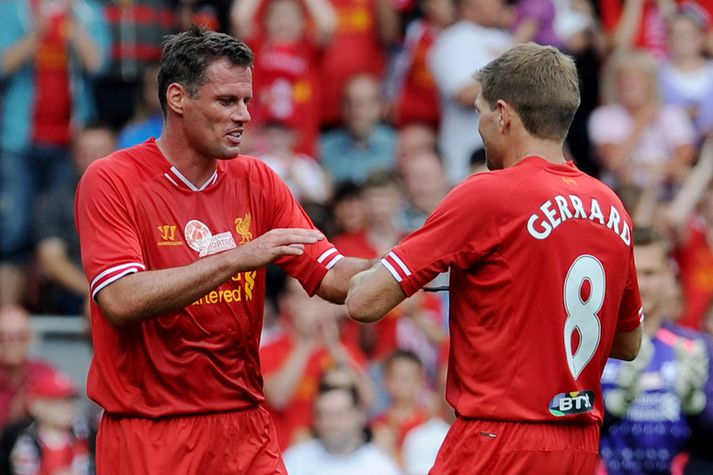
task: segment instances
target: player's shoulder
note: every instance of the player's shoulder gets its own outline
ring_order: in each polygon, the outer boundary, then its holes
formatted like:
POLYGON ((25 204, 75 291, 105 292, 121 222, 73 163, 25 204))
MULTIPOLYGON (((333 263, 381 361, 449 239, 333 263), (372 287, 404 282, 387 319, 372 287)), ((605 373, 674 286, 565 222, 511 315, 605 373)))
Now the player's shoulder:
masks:
POLYGON ((91 163, 83 175, 82 179, 83 183, 89 180, 102 179, 113 181, 131 182, 140 179, 141 171, 150 169, 152 166, 152 162, 151 158, 155 156, 157 149, 153 141, 148 141, 141 144, 115 151, 105 157, 98 159, 91 163))

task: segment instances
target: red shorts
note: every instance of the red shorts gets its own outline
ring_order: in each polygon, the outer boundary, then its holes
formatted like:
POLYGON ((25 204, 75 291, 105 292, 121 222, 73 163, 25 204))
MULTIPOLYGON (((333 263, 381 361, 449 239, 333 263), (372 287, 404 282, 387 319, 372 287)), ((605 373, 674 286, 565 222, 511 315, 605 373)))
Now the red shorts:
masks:
POLYGON ((438 454, 430 475, 482 474, 493 475, 588 475, 594 474, 598 458, 599 442, 599 426, 595 424, 589 425, 502 422, 496 421, 466 420, 458 418, 451 427, 438 454))
POLYGON ((96 454, 98 475, 257 475, 287 474, 277 442, 275 428, 267 411, 261 406, 253 409, 226 413, 156 419, 103 416, 98 433, 96 454))

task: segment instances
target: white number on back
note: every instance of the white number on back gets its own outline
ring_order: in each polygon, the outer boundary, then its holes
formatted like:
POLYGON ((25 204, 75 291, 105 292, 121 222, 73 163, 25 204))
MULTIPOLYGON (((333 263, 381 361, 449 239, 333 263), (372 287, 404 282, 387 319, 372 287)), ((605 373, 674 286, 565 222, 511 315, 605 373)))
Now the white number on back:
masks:
POLYGON ((569 369, 576 380, 594 355, 600 342, 601 330, 601 325, 597 314, 603 305, 606 287, 606 278, 603 266, 598 259, 590 255, 581 255, 574 261, 569 270, 564 283, 564 303, 567 314, 564 330, 564 342, 569 369), (574 354, 572 350, 572 336, 576 330, 579 334, 579 344, 574 354), (582 298, 582 289, 586 281, 588 281, 590 290, 588 298, 585 302, 582 298))

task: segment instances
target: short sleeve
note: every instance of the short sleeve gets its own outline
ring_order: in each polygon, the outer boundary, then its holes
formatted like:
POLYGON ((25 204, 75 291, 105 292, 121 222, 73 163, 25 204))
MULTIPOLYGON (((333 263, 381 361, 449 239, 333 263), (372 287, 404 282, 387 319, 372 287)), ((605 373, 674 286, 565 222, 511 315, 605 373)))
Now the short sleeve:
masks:
POLYGON ((146 269, 141 249, 137 226, 135 225, 128 187, 118 179, 118 174, 112 173, 104 166, 104 159, 93 163, 83 176, 77 190, 75 209, 77 228, 80 238, 83 266, 90 283, 91 296, 95 299, 98 292, 108 285, 129 274, 141 271, 146 269))
POLYGON ((637 273, 634 260, 633 246, 630 252, 630 260, 627 280, 619 311, 617 325, 616 329, 617 333, 629 332, 637 328, 641 323, 643 319, 643 311, 641 297, 639 291, 637 273))
POLYGON ((472 266, 494 249, 500 242, 497 205, 491 185, 495 180, 490 173, 473 177, 453 190, 441 203, 421 228, 408 236, 387 254, 381 261, 408 296, 413 294, 424 285, 449 268, 466 269, 472 266))
MULTIPOLYGON (((310 296, 314 295, 327 272, 343 257, 332 243, 325 239, 311 245, 305 245, 305 252, 300 256, 284 256, 275 261, 280 266, 291 276, 298 280, 310 296)), ((269 166, 256 160, 257 167, 259 166, 267 184, 266 197, 266 209, 272 210, 271 229, 280 228, 298 228, 317 229, 309 217, 296 200, 287 186, 269 166)))

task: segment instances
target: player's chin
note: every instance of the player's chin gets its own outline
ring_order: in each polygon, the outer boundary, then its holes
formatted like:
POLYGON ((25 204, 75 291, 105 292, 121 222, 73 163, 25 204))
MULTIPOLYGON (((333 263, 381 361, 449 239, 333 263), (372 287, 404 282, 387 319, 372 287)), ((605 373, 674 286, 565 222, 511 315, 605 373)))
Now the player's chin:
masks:
POLYGON ((234 146, 226 146, 221 149, 217 156, 219 160, 230 160, 236 158, 240 153, 240 145, 234 146))

